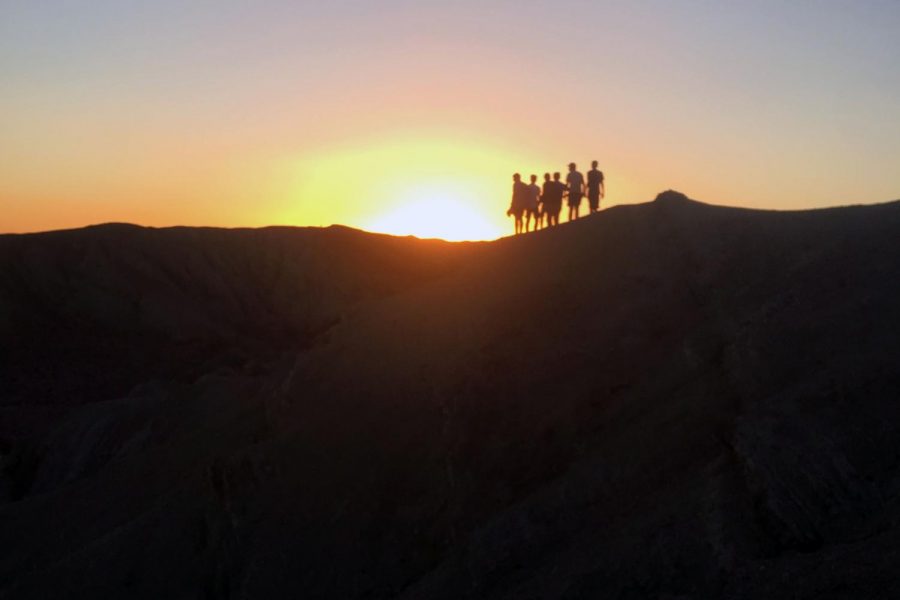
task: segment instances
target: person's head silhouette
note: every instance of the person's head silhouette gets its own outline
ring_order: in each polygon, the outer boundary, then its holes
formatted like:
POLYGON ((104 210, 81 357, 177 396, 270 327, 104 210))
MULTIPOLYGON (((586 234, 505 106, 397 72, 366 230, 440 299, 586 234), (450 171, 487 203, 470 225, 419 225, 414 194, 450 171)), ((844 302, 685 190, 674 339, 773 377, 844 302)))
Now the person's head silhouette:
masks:
POLYGON ((595 161, 592 161, 591 165, 593 169, 597 169, 598 165, 598 161, 594 160, 595 161))
POLYGON ((533 185, 537 180, 537 175, 533 174, 530 176, 530 180, 533 185))
POLYGON ((515 173, 514 175, 513 173, 513 179, 515 182, 519 182, 521 180, 521 176, 519 173, 515 173))
POLYGON ((553 178, 555 181, 559 181, 561 177, 561 176, 560 172, 554 172, 553 174, 553 178))
POLYGON ((570 171, 574 172, 576 169, 576 165, 573 161, 572 163, 569 163, 568 167, 570 171))
POLYGON ((551 176, 550 173, 545 173, 544 176, 544 180, 548 182, 551 180, 551 176))

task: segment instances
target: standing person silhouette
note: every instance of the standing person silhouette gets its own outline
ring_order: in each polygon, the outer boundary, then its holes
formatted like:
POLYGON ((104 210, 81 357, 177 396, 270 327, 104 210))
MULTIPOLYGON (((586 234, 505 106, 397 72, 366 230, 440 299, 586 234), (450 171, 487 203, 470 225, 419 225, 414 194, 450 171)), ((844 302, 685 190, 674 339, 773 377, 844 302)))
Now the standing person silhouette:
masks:
POLYGON ((552 182, 549 173, 545 174, 545 181, 543 185, 542 198, 542 202, 543 212, 547 220, 546 227, 558 225, 559 221, 559 214, 561 210, 562 201, 565 190, 565 185, 560 182, 560 172, 553 173, 552 182))
POLYGON ((515 234, 523 233, 523 225, 522 216, 525 210, 527 200, 528 188, 522 181, 519 173, 513 174, 513 183, 511 204, 507 212, 507 216, 513 216, 515 221, 515 234))
POLYGON ((593 160, 591 170, 587 172, 587 188, 590 211, 592 213, 599 211, 600 200, 605 196, 605 190, 604 175, 602 171, 598 170, 598 161, 593 160))
POLYGON ((545 173, 543 176, 544 180, 541 191, 540 208, 540 216, 541 226, 549 226, 548 198, 548 191, 552 186, 552 182, 550 173, 545 173))
POLYGON ((575 163, 568 164, 569 172, 566 179, 568 190, 568 201, 569 211, 568 220, 573 221, 579 217, 580 206, 584 193, 585 184, 583 175, 578 171, 575 163))
POLYGON ((525 230, 528 231, 530 222, 532 217, 534 218, 534 230, 539 229, 539 223, 540 215, 539 208, 541 189, 536 183, 537 177, 533 173, 530 177, 530 185, 528 185, 526 210, 525 213, 525 230))

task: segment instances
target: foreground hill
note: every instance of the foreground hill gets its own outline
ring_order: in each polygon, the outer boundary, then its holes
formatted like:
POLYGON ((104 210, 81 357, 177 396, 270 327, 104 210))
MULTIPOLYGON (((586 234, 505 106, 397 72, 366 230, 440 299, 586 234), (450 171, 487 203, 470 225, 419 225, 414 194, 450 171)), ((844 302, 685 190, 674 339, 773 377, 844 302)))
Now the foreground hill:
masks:
POLYGON ((0 237, 0 331, 3 335, 0 518, 0 597, 665 598, 892 598, 900 596, 900 249, 900 203, 805 212, 765 212, 707 206, 668 192, 651 204, 619 207, 553 230, 487 244, 458 245, 369 235, 348 230, 150 230, 118 225, 41 235, 0 237))

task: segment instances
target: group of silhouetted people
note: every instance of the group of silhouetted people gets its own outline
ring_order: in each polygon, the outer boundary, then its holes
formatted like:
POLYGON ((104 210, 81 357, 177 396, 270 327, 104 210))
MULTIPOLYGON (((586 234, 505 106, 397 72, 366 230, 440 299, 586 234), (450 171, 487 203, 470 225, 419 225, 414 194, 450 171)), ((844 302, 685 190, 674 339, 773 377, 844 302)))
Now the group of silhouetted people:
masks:
POLYGON ((598 161, 593 161, 591 170, 587 172, 587 179, 578 171, 575 163, 570 163, 565 184, 560 180, 561 176, 559 172, 544 174, 544 182, 542 187, 537 186, 537 175, 530 175, 530 185, 523 182, 519 173, 513 175, 512 201, 506 215, 515 217, 515 234, 557 225, 564 198, 567 198, 569 222, 579 217, 580 206, 585 195, 587 195, 591 214, 599 210, 600 201, 605 195, 604 173, 598 169, 598 161))

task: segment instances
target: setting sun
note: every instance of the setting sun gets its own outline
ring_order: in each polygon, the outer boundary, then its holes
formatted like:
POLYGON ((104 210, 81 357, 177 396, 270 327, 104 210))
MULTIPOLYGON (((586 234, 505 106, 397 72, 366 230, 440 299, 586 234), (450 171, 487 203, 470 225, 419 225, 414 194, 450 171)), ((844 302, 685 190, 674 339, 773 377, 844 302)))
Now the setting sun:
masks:
POLYGON ((365 225, 363 229, 391 234, 438 238, 454 241, 494 239, 504 234, 504 230, 485 214, 486 198, 476 188, 468 189, 455 183, 434 181, 411 185, 397 197, 398 206, 365 225))
POLYGON ((374 139, 310 156, 292 158, 288 167, 293 172, 291 185, 281 192, 290 198, 284 202, 289 208, 283 219, 289 222, 322 225, 338 222, 375 232, 455 240, 490 240, 511 232, 511 225, 504 212, 509 201, 510 176, 514 171, 527 169, 539 161, 524 158, 498 144, 472 138, 461 140, 449 134, 437 132, 422 132, 417 134, 386 139, 374 139))

